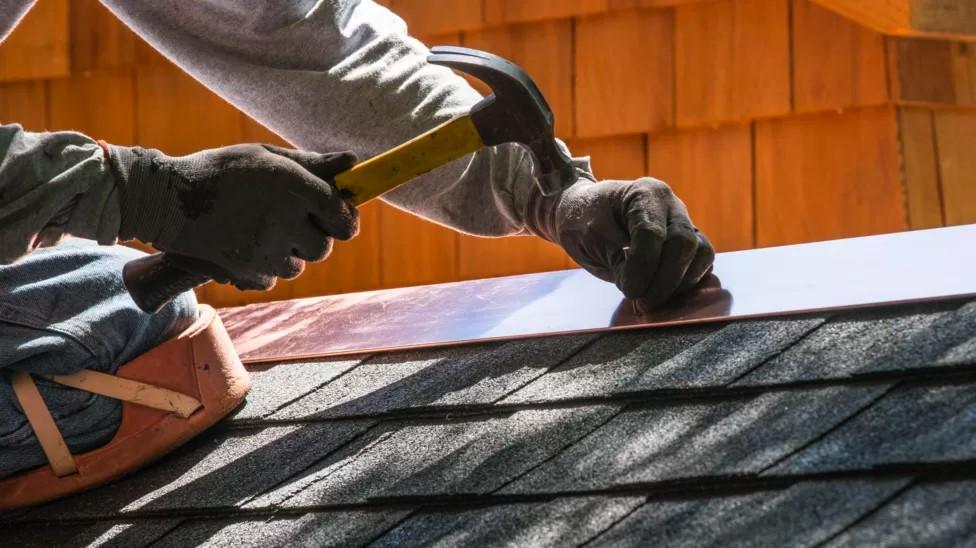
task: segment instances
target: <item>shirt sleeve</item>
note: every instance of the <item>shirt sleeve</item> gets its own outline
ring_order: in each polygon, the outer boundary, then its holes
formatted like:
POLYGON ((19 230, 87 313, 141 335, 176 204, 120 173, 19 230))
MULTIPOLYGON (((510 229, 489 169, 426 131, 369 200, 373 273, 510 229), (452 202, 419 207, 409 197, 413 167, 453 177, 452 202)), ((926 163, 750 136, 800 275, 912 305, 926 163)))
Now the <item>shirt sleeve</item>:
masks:
MULTIPOLYGON (((248 0, 101 0, 115 14, 173 62, 240 109, 298 147, 322 152, 353 150, 362 160, 391 148, 470 109, 482 97, 452 70, 426 63, 427 47, 409 36, 403 20, 371 0, 248 0)), ((496 236, 524 233, 523 212, 534 182, 531 155, 518 145, 504 145, 487 148, 435 170, 384 195, 386 201, 434 221, 467 233, 496 236)), ((575 159, 579 168, 589 171, 587 159, 575 159)))
POLYGON ((2 43, 36 2, 36 0, 0 0, 0 43, 2 43))
POLYGON ((115 243, 118 234, 120 217, 115 181, 101 147, 93 140, 77 132, 33 133, 24 131, 20 125, 0 125, 0 264, 8 264, 40 246, 54 244, 65 234, 94 239, 104 244, 115 243))

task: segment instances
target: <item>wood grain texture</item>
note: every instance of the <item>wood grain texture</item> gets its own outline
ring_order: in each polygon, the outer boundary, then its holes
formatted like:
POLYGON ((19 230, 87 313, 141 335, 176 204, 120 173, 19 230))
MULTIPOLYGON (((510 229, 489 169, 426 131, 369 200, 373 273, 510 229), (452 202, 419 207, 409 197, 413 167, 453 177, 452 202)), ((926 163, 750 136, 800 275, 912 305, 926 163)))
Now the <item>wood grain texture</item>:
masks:
POLYGON ((711 1, 713 0, 609 0, 609 6, 611 10, 635 8, 645 8, 670 7, 695 3, 711 1))
POLYGON ((811 0, 826 8, 836 12, 862 25, 883 33, 908 32, 911 28, 911 15, 910 0, 861 0, 857 1, 843 0, 811 0))
POLYGON ((159 52, 144 40, 138 39, 135 47, 136 65, 142 67, 157 65, 160 66, 175 67, 175 65, 159 52))
POLYGON ((976 5, 967 0, 812 0, 860 24, 886 34, 908 36, 950 37, 964 39, 976 39, 976 5))
POLYGON ((945 225, 940 184, 933 114, 929 109, 903 107, 898 109, 899 137, 902 161, 902 173, 905 189, 909 228, 914 229, 933 228, 945 225))
POLYGON ((576 135, 582 137, 595 137, 644 132, 671 126, 673 122, 674 86, 673 15, 671 10, 638 10, 617 12, 607 15, 586 17, 578 20, 576 27, 575 67, 576 89, 576 135))
POLYGON ((238 143, 243 140, 243 122, 240 112, 178 69, 167 65, 155 65, 146 67, 139 67, 136 72, 136 138, 141 146, 158 148, 171 155, 184 155, 203 149, 238 143))
POLYGON ((828 113, 756 122, 755 146, 757 246, 767 246, 892 232, 907 229, 904 194, 899 171, 895 111, 888 106, 847 111, 842 114, 828 113))
POLYGON ((463 45, 462 33, 447 33, 445 34, 437 34, 418 37, 423 43, 429 47, 448 45, 460 46, 463 45))
POLYGON ((136 59, 136 44, 141 40, 112 14, 97 0, 70 0, 71 53, 71 71, 75 73, 107 68, 132 67, 136 59))
POLYGON ((413 36, 421 36, 461 31, 480 28, 483 24, 482 0, 393 0, 390 9, 406 21, 409 33, 413 36))
MULTIPOLYGON (((488 51, 512 61, 524 69, 540 89, 554 113, 557 136, 573 136, 573 90, 572 23, 568 20, 513 25, 463 34, 463 43, 467 47, 488 51)), ((484 93, 489 92, 484 85, 478 88, 484 93)))
POLYGON ((917 32, 954 37, 970 40, 976 39, 976 4, 969 0, 909 0, 911 7, 911 33, 917 32))
POLYGON ((900 104, 976 106, 976 44, 913 38, 888 38, 888 45, 891 97, 900 104))
POLYGON ((67 76, 70 72, 69 17, 68 0, 40 0, 0 46, 0 81, 24 80, 67 76))
POLYGON ((50 81, 50 102, 49 107, 51 127, 58 130, 73 130, 82 132, 96 139, 102 139, 116 145, 132 145, 136 143, 134 75, 132 69, 102 69, 98 71, 50 81))
POLYGON ((729 121, 735 122, 790 113, 789 0, 723 0, 718 2, 695 3, 675 8, 676 102, 676 121, 679 126, 706 125, 729 121))
POLYGON ((936 110, 935 115, 935 127, 943 196, 945 222, 949 225, 972 223, 976 222, 976 155, 973 150, 976 139, 976 112, 956 110, 936 110))
POLYGON ((44 131, 51 128, 47 118, 47 90, 46 83, 41 80, 19 82, 0 83, 0 124, 7 124, 16 123, 22 125, 27 131, 44 131))
POLYGON ((883 36, 807 0, 793 0, 793 79, 794 109, 798 112, 811 112, 821 110, 838 110, 854 106, 867 106, 884 104, 888 99, 886 76, 886 62, 883 36))
POLYGON ((645 135, 626 135, 614 137, 570 140, 566 142, 574 156, 590 156, 592 167, 596 176, 602 180, 612 179, 623 180, 635 179, 647 175, 645 135))
POLYGON ((679 198, 686 203, 694 223, 706 234, 718 251, 744 250, 754 246, 753 227, 754 212, 753 206, 752 137, 750 126, 744 125, 707 129, 680 130, 650 135, 648 139, 648 162, 650 175, 668 183, 679 198))
POLYGON ((949 43, 944 41, 901 38, 888 38, 889 64, 891 76, 891 96, 895 101, 905 104, 917 103, 940 104, 955 104, 955 96, 952 73, 951 49, 949 43))
POLYGON ((953 80, 956 104, 963 106, 976 106, 976 44, 964 42, 952 42, 951 47, 951 57, 953 80))
POLYGON ((485 23, 489 25, 560 18, 605 12, 610 8, 609 0, 485 0, 484 11, 485 23))
POLYGON ((381 231, 380 243, 382 268, 381 273, 381 282, 383 287, 396 287, 436 283, 458 279, 458 233, 450 229, 433 223, 384 203, 379 203, 381 231))

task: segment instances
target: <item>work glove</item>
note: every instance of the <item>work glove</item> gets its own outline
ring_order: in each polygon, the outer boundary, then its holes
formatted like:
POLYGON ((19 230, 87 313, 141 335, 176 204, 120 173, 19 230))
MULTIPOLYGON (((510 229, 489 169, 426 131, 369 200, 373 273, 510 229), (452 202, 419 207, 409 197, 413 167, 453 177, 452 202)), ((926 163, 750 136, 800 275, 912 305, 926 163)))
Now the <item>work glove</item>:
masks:
POLYGON ((119 239, 136 239, 181 257, 179 265, 185 269, 243 289, 270 289, 276 277, 291 279, 302 273, 305 261, 320 261, 330 253, 334 239, 348 240, 358 233, 358 214, 356 208, 342 196, 331 179, 356 163, 352 153, 323 154, 255 144, 244 144, 202 151, 188 156, 170 157, 157 150, 107 146, 110 163, 116 176, 120 198, 121 220, 119 239))
POLYGON ((665 183, 651 178, 643 178, 633 181, 613 181, 595 182, 581 176, 578 182, 556 195, 547 198, 535 189, 529 199, 525 225, 531 232, 563 247, 572 259, 596 277, 615 284, 627 298, 636 299, 641 308, 648 309, 659 307, 674 296, 692 289, 710 272, 715 254, 713 247, 691 222, 686 206, 665 183))

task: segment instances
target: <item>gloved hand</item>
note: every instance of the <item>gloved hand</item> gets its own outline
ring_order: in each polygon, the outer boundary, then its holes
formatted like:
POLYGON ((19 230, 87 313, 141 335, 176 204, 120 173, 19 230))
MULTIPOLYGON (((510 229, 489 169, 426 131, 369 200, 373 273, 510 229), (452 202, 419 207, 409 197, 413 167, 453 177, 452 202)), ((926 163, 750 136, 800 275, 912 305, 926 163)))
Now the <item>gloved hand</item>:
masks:
POLYGON ((628 297, 649 308, 658 307, 673 296, 693 288, 711 269, 715 253, 710 243, 692 224, 686 207, 664 182, 645 177, 634 181, 606 181, 597 183, 582 177, 577 183, 555 196, 544 197, 536 189, 529 200, 526 221, 527 228, 535 234, 562 246, 579 265, 600 279, 614 283, 628 297))
POLYGON ((305 261, 320 261, 330 253, 333 239, 348 240, 358 233, 358 213, 355 207, 341 196, 331 179, 356 163, 352 153, 321 154, 256 144, 244 144, 209 150, 182 157, 170 157, 157 150, 108 146, 110 162, 117 179, 121 211, 120 240, 135 239, 193 260, 181 267, 242 289, 270 289, 278 277, 289 279, 301 274, 305 261))

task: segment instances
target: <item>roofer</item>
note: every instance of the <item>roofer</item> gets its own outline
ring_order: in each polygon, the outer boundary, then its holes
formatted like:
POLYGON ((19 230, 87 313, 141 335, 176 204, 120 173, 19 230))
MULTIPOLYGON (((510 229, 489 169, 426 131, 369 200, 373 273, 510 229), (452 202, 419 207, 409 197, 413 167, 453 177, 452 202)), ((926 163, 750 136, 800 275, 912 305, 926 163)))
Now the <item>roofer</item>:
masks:
MULTIPOLYGON (((0 126, 0 265, 0 368, 63 375, 84 368, 110 372, 181 330, 197 317, 194 296, 188 292, 155 315, 143 314, 126 295, 120 276, 123 264, 140 253, 113 243, 133 239, 193 258, 232 274, 230 282, 243 289, 269 289, 277 278, 297 277, 305 262, 325 259, 334 239, 346 240, 358 233, 358 213, 333 187, 330 180, 355 162, 352 153, 315 153, 254 144, 230 146, 176 158, 159 151, 104 143, 75 132, 31 133, 14 124, 0 126), (78 237, 58 244, 64 235, 78 237)), ((447 69, 426 63, 427 48, 410 37, 402 20, 370 0, 233 1, 229 0, 102 0, 113 13, 176 64, 249 115, 305 151, 353 151, 366 158, 468 110, 480 97, 464 80, 447 69)), ((531 156, 517 145, 486 148, 385 194, 385 201, 458 231, 485 236, 536 235, 561 245, 576 262, 596 276, 615 283, 626 296, 644 298, 652 307, 697 283, 710 268, 715 252, 690 221, 686 208, 664 183, 649 178, 612 184, 596 183, 586 157, 573 160, 584 177, 557 197, 542 197, 533 181, 531 156)), ((120 422, 120 406, 116 400, 42 383, 42 392, 72 452, 86 451, 108 442, 120 422)), ((0 385, 0 477, 46 463, 20 410, 6 374, 0 385)), ((0 4, 0 38, 5 37, 32 5, 33 0, 3 0, 0 4)), ((83 104, 77 108, 112 109, 112 104, 83 104)))

